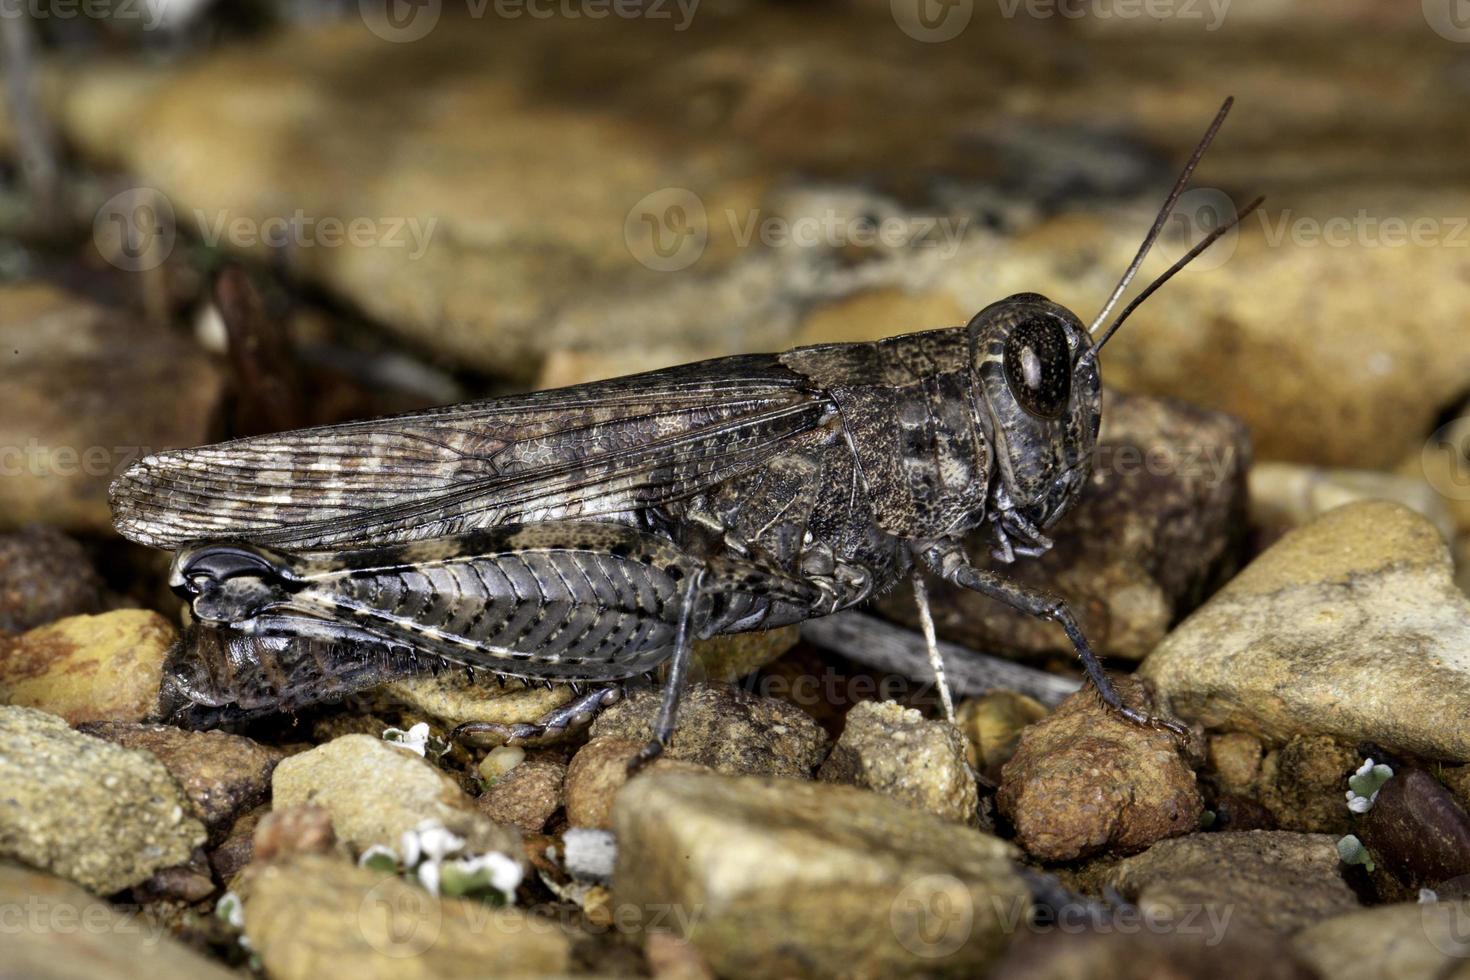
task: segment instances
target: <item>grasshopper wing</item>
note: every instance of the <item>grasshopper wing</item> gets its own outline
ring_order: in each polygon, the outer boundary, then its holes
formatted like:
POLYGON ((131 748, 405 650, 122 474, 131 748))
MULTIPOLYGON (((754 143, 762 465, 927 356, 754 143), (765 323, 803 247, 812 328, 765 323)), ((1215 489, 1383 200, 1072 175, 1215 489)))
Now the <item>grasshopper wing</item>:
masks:
POLYGON ((110 488, 115 527, 131 540, 168 550, 196 540, 228 538, 287 548, 346 548, 416 540, 509 523, 589 518, 628 511, 694 494, 793 449, 835 437, 836 408, 825 394, 769 356, 757 355, 722 359, 593 384, 454 406, 390 418, 300 430, 151 455, 130 467, 110 488))

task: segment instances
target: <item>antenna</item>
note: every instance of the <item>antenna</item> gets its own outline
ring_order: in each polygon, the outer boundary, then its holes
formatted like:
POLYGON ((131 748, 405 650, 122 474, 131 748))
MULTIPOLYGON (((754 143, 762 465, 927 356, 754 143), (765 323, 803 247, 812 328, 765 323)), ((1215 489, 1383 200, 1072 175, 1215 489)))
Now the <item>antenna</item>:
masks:
MULTIPOLYGON (((1172 210, 1187 187, 1194 171, 1216 136, 1235 101, 1232 95, 1225 100, 1205 135, 1197 146, 1173 187, 1141 245, 1138 252, 1110 296, 1089 327, 1089 333, 1094 333, 1113 310, 1138 272, 1151 249, 1159 237, 1172 210)), ((1093 348, 1094 352, 1101 344, 1093 348)))
POLYGON ((1233 218, 1210 233, 1179 260, 1152 282, 1126 306, 1097 343, 1088 350, 1079 361, 1095 358, 1100 350, 1139 306, 1165 283, 1225 234, 1237 225, 1264 202, 1264 197, 1258 197, 1238 213, 1233 218))

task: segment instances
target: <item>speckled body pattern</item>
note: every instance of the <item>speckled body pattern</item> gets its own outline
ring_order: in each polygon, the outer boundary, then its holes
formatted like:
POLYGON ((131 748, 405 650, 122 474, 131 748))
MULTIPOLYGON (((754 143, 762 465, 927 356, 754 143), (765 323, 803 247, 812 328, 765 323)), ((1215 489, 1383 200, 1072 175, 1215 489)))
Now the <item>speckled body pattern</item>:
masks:
POLYGON ((1045 549, 1044 531, 1070 507, 1085 483, 1098 425, 1100 383, 1083 326, 1069 311, 1030 293, 986 307, 968 325, 865 343, 800 348, 783 354, 730 357, 607 382, 159 454, 135 464, 112 488, 116 527, 134 541, 178 551, 173 585, 191 599, 195 620, 232 636, 232 678, 196 669, 180 687, 193 702, 226 703, 243 680, 244 637, 261 637, 261 653, 295 642, 381 652, 388 666, 421 658, 509 676, 602 682, 645 672, 670 656, 680 615, 699 636, 780 626, 857 605, 911 572, 917 559, 945 576, 963 563, 960 538, 988 521, 1004 554, 1045 549))

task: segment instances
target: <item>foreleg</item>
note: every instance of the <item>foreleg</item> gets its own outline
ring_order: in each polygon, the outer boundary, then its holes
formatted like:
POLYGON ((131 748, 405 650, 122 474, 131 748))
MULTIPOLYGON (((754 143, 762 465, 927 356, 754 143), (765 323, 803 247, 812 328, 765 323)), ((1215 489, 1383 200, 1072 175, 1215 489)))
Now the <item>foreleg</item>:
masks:
POLYGON ((1029 614, 1058 623, 1071 641, 1088 677, 1104 702, 1121 717, 1136 724, 1168 730, 1183 738, 1189 738, 1188 729, 1176 721, 1153 718, 1123 703, 1065 601, 1050 593, 1011 581, 993 572, 973 567, 957 543, 943 542, 926 549, 921 556, 922 560, 944 579, 956 585, 996 599, 1029 614))

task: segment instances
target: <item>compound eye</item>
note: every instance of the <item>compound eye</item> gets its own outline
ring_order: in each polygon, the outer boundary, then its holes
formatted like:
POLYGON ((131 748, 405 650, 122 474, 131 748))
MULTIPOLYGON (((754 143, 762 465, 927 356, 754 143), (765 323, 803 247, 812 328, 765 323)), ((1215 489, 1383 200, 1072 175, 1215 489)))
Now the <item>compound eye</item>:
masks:
POLYGON ((1028 414, 1041 419, 1056 419, 1062 415, 1069 401, 1071 378, 1071 360, 1064 330, 1054 318, 1037 317, 1018 324, 1010 333, 1006 341, 1003 357, 1003 369, 1009 387, 1016 400, 1028 414))

